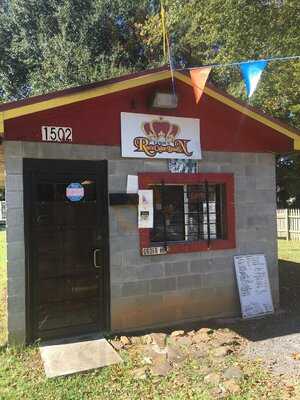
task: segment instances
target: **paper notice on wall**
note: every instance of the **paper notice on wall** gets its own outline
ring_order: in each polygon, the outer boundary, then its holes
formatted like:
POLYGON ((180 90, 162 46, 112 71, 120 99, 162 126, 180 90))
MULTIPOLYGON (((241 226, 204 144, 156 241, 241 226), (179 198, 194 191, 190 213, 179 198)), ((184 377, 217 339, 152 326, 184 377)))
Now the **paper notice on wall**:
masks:
POLYGON ((172 160, 168 160, 168 168, 170 172, 175 173, 197 173, 198 169, 197 160, 185 159, 170 159, 172 160))
POLYGON ((128 175, 127 178, 127 193, 138 193, 138 176, 134 175, 128 175))
POLYGON ((139 197, 138 214, 138 227, 141 228, 153 228, 153 191, 151 190, 139 190, 138 193, 139 197))
POLYGON ((265 255, 261 254, 254 255, 235 256, 234 261, 238 286, 242 313, 242 318, 250 318, 272 313, 274 312, 274 310, 271 292, 265 255))

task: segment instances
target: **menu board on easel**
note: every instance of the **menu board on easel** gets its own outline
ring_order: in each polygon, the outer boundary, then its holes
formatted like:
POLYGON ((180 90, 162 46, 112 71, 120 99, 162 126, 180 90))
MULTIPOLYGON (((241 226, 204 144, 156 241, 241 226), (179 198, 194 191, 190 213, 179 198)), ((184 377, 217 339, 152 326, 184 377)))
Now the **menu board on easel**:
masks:
POLYGON ((267 267, 265 255, 263 254, 259 254, 255 255, 243 255, 234 257, 234 261, 238 287, 243 318, 251 318, 273 313, 274 310, 267 267))

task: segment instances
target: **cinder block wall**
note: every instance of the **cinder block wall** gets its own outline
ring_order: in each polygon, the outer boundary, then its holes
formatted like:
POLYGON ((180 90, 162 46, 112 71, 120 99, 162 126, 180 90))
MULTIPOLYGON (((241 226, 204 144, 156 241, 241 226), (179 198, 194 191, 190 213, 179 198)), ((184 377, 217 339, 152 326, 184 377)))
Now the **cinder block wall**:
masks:
MULTIPOLYGON (((273 154, 203 152, 203 159, 199 163, 199 172, 225 172, 234 173, 235 182, 236 237, 237 249, 145 257, 139 255, 139 238, 137 224, 137 210, 135 206, 118 206, 110 207, 110 264, 111 286, 111 323, 112 331, 132 330, 154 326, 170 325, 181 321, 240 315, 240 308, 234 272, 233 256, 239 254, 266 253, 275 308, 279 303, 278 266, 277 261, 275 178, 275 162, 273 154)), ((8 318, 9 342, 24 343, 26 328, 25 301, 25 267, 22 158, 30 158, 96 160, 108 159, 109 193, 126 191, 127 175, 139 172, 167 171, 167 160, 145 160, 121 159, 119 147, 46 143, 21 142, 5 141, 6 197, 8 206, 7 221, 8 265, 8 318)))

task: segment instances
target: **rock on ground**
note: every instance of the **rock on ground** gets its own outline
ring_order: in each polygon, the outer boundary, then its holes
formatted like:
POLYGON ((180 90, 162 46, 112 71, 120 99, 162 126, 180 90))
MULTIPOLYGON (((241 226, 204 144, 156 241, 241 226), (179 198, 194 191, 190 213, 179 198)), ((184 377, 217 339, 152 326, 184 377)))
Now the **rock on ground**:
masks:
POLYGON ((151 369, 151 373, 156 376, 164 376, 168 375, 171 371, 172 370, 172 366, 170 364, 167 360, 165 360, 162 362, 152 366, 151 369))
POLYGON ((164 333, 153 333, 150 335, 152 339, 152 342, 161 348, 164 348, 166 345, 166 341, 167 335, 164 333))
POLYGON ((132 371, 132 374, 134 378, 135 379, 139 380, 140 379, 142 380, 147 378, 147 367, 140 367, 142 368, 137 368, 132 371))
POLYGON ((233 380, 228 380, 222 383, 222 387, 228 392, 232 394, 236 394, 240 392, 240 386, 233 380))
POLYGON ((178 331, 173 331, 170 336, 171 337, 183 336, 185 334, 184 330, 176 330, 178 331))
POLYGON ((224 357, 232 353, 232 349, 226 346, 221 346, 212 350, 212 352, 211 352, 213 356, 219 358, 224 357))
POLYGON ((217 373, 213 372, 211 373, 210 373, 204 377, 204 382, 212 385, 218 385, 220 381, 220 375, 217 373))
POLYGON ((229 368, 223 374, 225 378, 229 380, 232 379, 241 379, 243 377, 243 373, 241 369, 237 366, 233 366, 229 368))
POLYGON ((172 345, 168 345, 167 348, 167 358, 169 362, 177 364, 181 364, 182 363, 186 360, 187 356, 187 355, 184 354, 179 347, 172 345))

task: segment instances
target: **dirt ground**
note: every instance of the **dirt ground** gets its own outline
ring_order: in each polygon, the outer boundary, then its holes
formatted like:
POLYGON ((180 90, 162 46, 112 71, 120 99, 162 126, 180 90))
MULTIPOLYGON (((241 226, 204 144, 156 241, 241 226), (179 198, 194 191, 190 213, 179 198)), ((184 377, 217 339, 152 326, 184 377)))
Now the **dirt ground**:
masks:
POLYGON ((248 339, 246 348, 243 353, 245 357, 256 358, 261 358, 268 368, 275 373, 300 376, 300 277, 300 263, 286 260, 279 260, 280 288, 280 301, 281 307, 277 315, 268 317, 261 320, 245 322, 240 324, 235 329, 244 337, 248 339))
MULTIPOLYGON (((122 366, 106 368, 81 376, 76 376, 57 382, 45 378, 37 346, 19 348, 0 346, 0 399, 52 399, 56 398, 73 399, 105 398, 144 399, 223 399, 239 400, 252 399, 267 400, 300 399, 300 315, 298 311, 300 306, 300 243, 279 243, 284 252, 280 251, 280 260, 279 264, 280 278, 281 310, 275 315, 255 320, 240 320, 205 322, 187 326, 178 327, 174 330, 157 333, 150 332, 144 335, 113 338, 109 339, 123 360, 122 366)), ((0 295, 5 289, 5 275, 0 273, 0 295)), ((0 345, 1 343, 1 324, 4 320, 4 309, 0 303, 0 345)), ((4 323, 2 331, 6 330, 4 323)))
POLYGON ((191 325, 184 328, 185 332, 201 328, 214 330, 216 334, 211 336, 218 340, 211 340, 211 345, 216 346, 223 328, 228 332, 225 337, 231 337, 235 333, 239 341, 239 356, 245 359, 261 361, 268 370, 276 374, 296 377, 300 376, 300 270, 300 262, 279 259, 280 289, 280 309, 275 315, 269 316, 263 318, 244 321, 242 320, 206 323, 202 325, 191 325))
POLYGON ((117 351, 126 352, 131 356, 135 354, 138 361, 136 367, 131 370, 132 377, 138 380, 147 380, 149 376, 164 377, 170 376, 188 360, 191 366, 195 362, 202 367, 198 372, 202 377, 205 384, 209 389, 209 394, 215 399, 227 398, 238 399, 242 398, 277 399, 300 399, 300 388, 299 384, 300 364, 300 262, 285 259, 279 261, 281 308, 276 314, 263 318, 244 321, 240 319, 199 324, 179 327, 174 331, 147 334, 143 336, 123 336, 110 341, 117 351), (250 386, 256 389, 250 396, 250 386), (260 369, 265 378, 258 374, 260 369), (244 382, 248 382, 247 389, 244 382))

